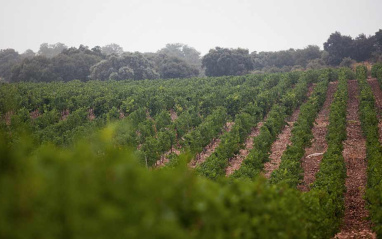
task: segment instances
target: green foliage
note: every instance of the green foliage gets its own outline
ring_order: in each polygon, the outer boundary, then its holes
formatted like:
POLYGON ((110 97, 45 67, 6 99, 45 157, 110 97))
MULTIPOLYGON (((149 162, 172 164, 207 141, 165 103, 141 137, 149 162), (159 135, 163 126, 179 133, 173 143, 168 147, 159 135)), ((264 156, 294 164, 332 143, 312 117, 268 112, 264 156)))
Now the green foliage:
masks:
POLYGON ((382 69, 382 63, 377 63, 373 64, 373 65, 371 69, 371 76, 375 78, 379 77, 377 75, 377 74, 380 69, 382 69))
MULTIPOLYGON (((317 180, 310 192, 302 193, 284 183, 295 186, 295 177, 298 173, 297 158, 311 139, 310 128, 325 95, 328 79, 335 79, 337 72, 329 70, 267 75, 194 79, 117 82, 80 82, 39 84, 25 83, 0 85, 0 104, 8 107, 0 111, 0 238, 7 238, 158 238, 331 238, 338 230, 343 212, 343 199, 345 171, 342 155, 342 142, 346 136, 346 71, 341 69, 338 75, 340 82, 331 108, 328 138, 329 148, 322 161, 317 180), (284 126, 286 117, 306 99, 307 85, 317 81, 316 88, 306 104, 301 107, 301 114, 293 129, 292 144, 283 158, 284 168, 291 172, 289 181, 275 185, 266 183, 262 177, 256 178, 268 158, 270 146, 284 126), (239 170, 229 179, 220 178, 228 159, 239 151, 251 128, 268 113, 268 118, 254 142, 254 148, 239 170), (220 134, 228 119, 235 122, 231 132, 221 135, 221 143, 209 160, 207 176, 219 182, 208 180, 187 169, 185 164, 220 134), (151 166, 176 143, 182 144, 185 152, 180 155, 169 154, 170 163, 163 170, 147 170, 145 165, 151 166), (179 117, 171 122, 170 111, 175 111, 179 117), (25 129, 33 134, 23 137, 25 129)), ((370 207, 377 232, 379 227, 380 187, 379 156, 374 156, 368 184, 368 200, 373 203, 370 207)), ((374 128, 363 127, 366 135, 376 136, 374 104, 369 100, 370 93, 364 90, 361 94, 362 119, 374 128)), ((368 149, 368 155, 379 155, 374 150, 368 149)), ((369 141, 374 143, 380 147, 379 141, 369 141)))
POLYGON ((114 80, 125 80, 129 79, 138 80, 151 79, 155 79, 159 78, 159 75, 154 68, 154 64, 142 54, 137 52, 138 53, 125 53, 120 56, 114 55, 110 55, 107 59, 100 61, 96 64, 93 64, 90 69, 90 78, 96 80, 109 80, 110 78, 114 78, 114 80))
POLYGON ((368 164, 368 177, 366 195, 371 218, 373 224, 373 228, 376 232, 378 237, 382 237, 382 217, 380 209, 382 205, 381 187, 382 175, 381 177, 382 163, 382 148, 379 139, 377 111, 372 90, 366 80, 367 77, 366 72, 363 67, 357 68, 358 81, 360 86, 360 117, 362 129, 366 139, 366 149, 368 164))
POLYGON ((344 58, 351 58, 357 61, 365 61, 371 58, 372 54, 375 50, 375 40, 374 36, 368 37, 364 34, 359 35, 353 39, 352 37, 343 35, 339 32, 335 31, 337 32, 331 34, 328 39, 324 44, 324 50, 329 53, 327 61, 329 65, 336 66, 342 62, 344 58))
POLYGON ((184 60, 181 58, 174 56, 169 56, 165 54, 160 54, 156 57, 156 61, 158 66, 158 71, 162 79, 177 78, 185 78, 194 77, 199 75, 199 69, 195 66, 189 64, 184 60))
MULTIPOLYGON (((302 75, 294 88, 289 90, 284 94, 278 95, 277 99, 279 100, 278 104, 274 105, 268 114, 267 119, 263 126, 260 129, 260 134, 254 139, 253 148, 247 157, 243 162, 239 170, 235 171, 231 178, 247 178, 252 179, 260 173, 263 168, 264 163, 269 160, 269 156, 272 144, 286 123, 285 121, 288 115, 292 114, 293 110, 305 100, 308 85, 306 75, 302 75)), ((290 86, 284 88, 290 88, 290 86)))
POLYGON ((215 49, 211 49, 202 59, 202 67, 206 68, 205 73, 208 76, 238 75, 242 75, 246 74, 253 69, 253 64, 250 56, 248 50, 237 48, 239 49, 231 49, 216 47, 215 49))
POLYGON ((329 78, 328 71, 320 76, 319 82, 315 87, 314 91, 308 101, 301 106, 299 116, 297 120, 293 126, 291 140, 291 145, 287 147, 281 158, 281 163, 278 169, 272 172, 270 183, 284 183, 292 187, 296 187, 302 178, 301 178, 303 171, 301 167, 300 159, 304 156, 305 148, 310 145, 313 135, 311 131, 316 117, 326 98, 326 93, 328 86, 329 78))
POLYGON ((344 213, 344 193, 346 189, 345 185, 346 171, 346 166, 342 154, 343 146, 343 142, 346 138, 346 119, 348 94, 347 87, 347 81, 344 71, 341 71, 339 77, 339 84, 332 103, 330 107, 330 111, 327 138, 328 148, 321 161, 319 171, 316 175, 316 179, 309 194, 321 194, 320 213, 326 220, 322 219, 322 222, 314 226, 316 228, 326 227, 327 237, 332 236, 338 231, 342 221, 342 217, 344 213))
POLYGON ((340 67, 344 67, 351 68, 351 66, 355 63, 357 62, 355 61, 349 57, 345 57, 345 59, 344 57, 339 65, 340 67))
POLYGON ((367 67, 363 65, 359 65, 358 67, 357 65, 356 71, 356 75, 357 79, 359 79, 363 80, 367 78, 367 67))
POLYGON ((10 77, 10 82, 41 82, 64 81, 69 81, 77 79, 87 80, 90 73, 90 67, 102 59, 97 52, 89 49, 81 45, 78 49, 74 48, 64 49, 61 53, 56 55, 52 53, 54 55, 48 54, 41 54, 32 58, 26 58, 19 64, 15 65, 12 69, 12 73, 10 77))
MULTIPOLYGON (((264 114, 268 112, 270 107, 278 102, 281 97, 281 102, 287 106, 285 92, 294 84, 293 77, 286 76, 280 80, 278 84, 274 87, 273 79, 266 79, 258 86, 262 89, 260 94, 255 97, 253 104, 250 104, 244 109, 248 111, 236 115, 234 124, 231 131, 224 133, 221 137, 221 141, 218 147, 210 157, 206 159, 206 161, 200 165, 197 170, 202 175, 215 180, 221 177, 225 176, 225 170, 228 165, 228 160, 238 153, 243 146, 247 137, 251 130, 264 116, 264 114), (272 87, 269 89, 266 87, 272 87)), ((296 90, 291 92, 289 97, 296 97, 296 90)), ((296 88, 302 90, 301 86, 297 86, 296 88)), ((286 107, 294 107, 294 105, 292 104, 286 107)), ((298 101, 294 98, 293 102, 298 101)), ((278 127, 273 125, 269 127, 278 127)))
POLYGON ((320 194, 315 194, 313 198, 294 190, 270 186, 260 179, 253 182, 237 181, 216 183, 199 177, 182 167, 169 170, 150 171, 140 166, 129 151, 116 148, 110 143, 114 130, 109 127, 91 141, 82 142, 68 149, 57 148, 47 144, 36 148, 29 140, 21 140, 19 145, 10 145, 6 135, 1 134, 0 141, 0 220, 0 237, 13 239, 34 237, 39 238, 211 238, 329 238, 327 234, 311 230, 320 216, 314 212, 320 203, 320 194))

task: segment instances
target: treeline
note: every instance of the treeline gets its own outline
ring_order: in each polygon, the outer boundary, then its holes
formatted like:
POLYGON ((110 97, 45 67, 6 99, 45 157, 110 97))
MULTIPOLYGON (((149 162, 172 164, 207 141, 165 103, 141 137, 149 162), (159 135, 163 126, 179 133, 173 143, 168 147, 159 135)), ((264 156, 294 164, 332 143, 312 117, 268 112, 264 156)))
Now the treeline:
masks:
POLYGON ((62 43, 58 43, 52 45, 42 44, 37 54, 30 50, 20 54, 12 49, 0 50, 0 77, 3 81, 10 82, 43 82, 80 80, 84 81, 91 80, 124 80, 129 79, 134 80, 180 78, 188 78, 197 76, 201 73, 200 54, 193 48, 180 44, 169 44, 164 48, 155 53, 123 52, 122 48, 116 44, 111 44, 104 47, 95 46, 93 49, 82 45, 77 48, 74 47, 68 48, 62 43))
POLYGON ((232 49, 217 47, 211 50, 201 58, 201 53, 193 48, 183 44, 169 44, 155 53, 124 52, 123 48, 116 44, 111 44, 101 47, 90 48, 82 45, 77 48, 73 47, 69 48, 61 43, 50 45, 45 43, 40 46, 40 50, 35 54, 31 49, 21 54, 12 49, 0 50, 0 80, 10 82, 30 81, 35 82, 68 81, 76 79, 84 81, 89 80, 130 80, 181 78, 188 78, 198 76, 213 76, 244 75, 250 73, 270 73, 296 71, 311 69, 321 69, 331 66, 349 67, 356 62, 368 61, 375 62, 382 61, 382 28, 372 36, 361 34, 354 38, 344 35, 339 32, 332 33, 323 45, 323 50, 314 45, 310 45, 303 49, 292 49, 274 52, 250 52, 246 49, 232 49))

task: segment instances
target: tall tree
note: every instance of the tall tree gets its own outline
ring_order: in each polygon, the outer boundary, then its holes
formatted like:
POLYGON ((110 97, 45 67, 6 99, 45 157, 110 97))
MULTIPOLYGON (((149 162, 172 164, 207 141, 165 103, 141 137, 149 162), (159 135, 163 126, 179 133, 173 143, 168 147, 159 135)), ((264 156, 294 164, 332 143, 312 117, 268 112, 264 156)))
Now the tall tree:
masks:
POLYGON ((37 54, 34 52, 32 51, 34 50, 28 49, 27 50, 19 56, 22 56, 20 57, 24 59, 25 58, 31 58, 35 56, 37 54))
POLYGON ((183 59, 172 55, 168 55, 163 53, 158 53, 148 56, 155 62, 156 68, 161 78, 165 79, 172 78, 187 78, 194 77, 199 75, 199 69, 195 66, 188 63, 183 59))
POLYGON ((380 51, 381 50, 382 52, 382 29, 379 29, 379 31, 375 33, 376 43, 380 51))
POLYGON ((216 47, 215 49, 211 49, 208 54, 205 55, 202 60, 202 64, 206 69, 205 74, 208 76, 239 75, 250 73, 248 72, 253 69, 253 63, 251 58, 247 49, 231 49, 216 47))
POLYGON ((329 54, 328 60, 328 64, 335 66, 339 65, 344 57, 351 57, 353 54, 352 50, 353 48, 353 39, 349 36, 342 36, 340 32, 336 32, 331 34, 329 38, 324 44, 324 50, 328 52, 329 54))
POLYGON ((48 58, 44 56, 37 56, 30 59, 28 58, 24 59, 20 64, 18 64, 12 68, 11 81, 12 82, 30 81, 33 82, 49 82, 58 80, 58 76, 53 72, 52 65, 52 61, 48 58))
POLYGON ((64 50, 68 48, 65 44, 61 43, 51 44, 46 43, 42 43, 38 52, 38 55, 41 55, 46 57, 51 58, 58 55, 59 54, 64 50))
POLYGON ((352 57, 354 59, 357 61, 365 61, 371 58, 373 53, 376 49, 375 44, 376 46, 375 36, 369 37, 368 38, 365 34, 361 34, 355 38, 353 42, 352 57))
POLYGON ((176 43, 172 44, 167 44, 165 48, 163 48, 156 53, 163 54, 165 54, 169 56, 173 56, 182 59, 190 65, 199 68, 201 67, 201 63, 200 52, 199 52, 193 48, 187 45, 179 43, 176 43))
POLYGON ((111 44, 103 46, 102 48, 101 46, 101 50, 102 54, 107 55, 111 55, 113 54, 118 55, 122 55, 123 51, 124 52, 122 47, 119 45, 115 43, 111 43, 111 44))
POLYGON ((159 78, 159 74, 155 71, 154 63, 148 59, 142 54, 137 52, 135 53, 125 53, 119 57, 115 55, 111 55, 106 59, 99 62, 91 67, 90 72, 90 79, 106 80, 110 79, 119 80, 134 79, 132 80, 155 79, 159 78))
POLYGON ((13 66, 17 63, 21 61, 21 58, 18 52, 13 49, 3 49, 5 50, 0 50, 0 78, 2 78, 7 81, 9 81, 11 76, 11 70, 13 66))

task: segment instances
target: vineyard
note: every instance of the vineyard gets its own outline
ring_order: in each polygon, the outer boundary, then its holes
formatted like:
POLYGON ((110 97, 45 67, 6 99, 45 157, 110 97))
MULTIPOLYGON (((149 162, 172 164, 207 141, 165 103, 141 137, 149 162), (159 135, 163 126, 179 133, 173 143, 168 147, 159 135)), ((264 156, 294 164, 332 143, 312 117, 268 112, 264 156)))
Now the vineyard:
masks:
POLYGON ((0 238, 298 238, 382 238, 382 65, 376 63, 370 71, 362 64, 354 71, 349 68, 315 70, 253 75, 179 79, 108 81, 78 81, 43 83, 10 83, 0 85, 0 238))

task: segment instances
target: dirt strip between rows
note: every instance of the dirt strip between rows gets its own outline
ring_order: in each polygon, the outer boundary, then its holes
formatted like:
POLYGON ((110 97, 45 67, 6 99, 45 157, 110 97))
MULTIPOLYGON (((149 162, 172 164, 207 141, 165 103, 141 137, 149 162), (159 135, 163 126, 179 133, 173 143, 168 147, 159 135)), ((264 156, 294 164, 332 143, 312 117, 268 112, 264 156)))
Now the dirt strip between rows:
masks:
POLYGON ((234 124, 234 122, 227 122, 225 126, 222 134, 220 134, 219 138, 216 139, 216 138, 211 141, 210 144, 207 145, 200 154, 197 155, 196 158, 191 161, 188 165, 190 168, 194 168, 204 162, 208 157, 212 155, 212 154, 219 145, 221 141, 220 136, 225 132, 230 132, 234 124))
MULTIPOLYGON (((287 146, 291 144, 290 137, 291 139, 291 132, 294 124, 297 120, 300 112, 300 107, 297 108, 289 118, 285 127, 279 135, 275 142, 273 143, 271 148, 270 161, 266 162, 264 165, 264 176, 269 179, 273 171, 279 168, 281 161, 282 154, 283 154, 287 147, 287 146)), ((307 95, 309 98, 313 91, 315 85, 313 84, 309 86, 307 95)))
POLYGON ((370 223, 367 219, 368 215, 368 211, 366 209, 366 203, 363 198, 366 186, 367 176, 366 145, 366 141, 362 134, 359 116, 358 114, 359 106, 359 88, 356 80, 350 80, 348 83, 348 87, 349 97, 347 107, 347 138, 344 142, 344 146, 343 155, 345 160, 347 171, 346 187, 347 191, 345 194, 345 212, 343 225, 340 232, 334 237, 339 239, 346 238, 375 238, 375 234, 372 233, 370 223))
POLYGON ((287 124, 279 135, 275 142, 273 143, 271 148, 270 161, 266 162, 264 165, 264 176, 269 179, 273 171, 279 168, 281 161, 282 154, 283 154, 287 147, 287 146, 291 144, 291 133, 293 126, 295 122, 298 118, 300 112, 300 108, 298 108, 298 109, 294 111, 291 117, 289 117, 287 124))
POLYGON ((312 129, 313 136, 312 145, 305 150, 305 154, 301 161, 302 167, 304 171, 304 176, 303 183, 297 187, 302 191, 310 191, 310 184, 314 182, 316 173, 319 171, 319 164, 323 157, 323 153, 325 153, 328 147, 326 139, 327 128, 329 121, 330 106, 334 98, 334 94, 337 90, 338 82, 331 82, 328 87, 326 98, 321 110, 320 111, 315 120, 315 123, 312 129))
POLYGON ((258 136, 260 132, 260 129, 264 123, 265 122, 259 122, 256 127, 254 127, 251 131, 250 135, 248 137, 245 142, 245 145, 243 149, 240 149, 239 154, 235 155, 236 156, 229 160, 229 165, 226 169, 226 176, 228 176, 234 173, 234 171, 238 170, 240 167, 244 159, 246 158, 253 147, 254 138, 258 136))
POLYGON ((155 162, 154 167, 159 168, 165 166, 170 160, 169 161, 169 156, 171 153, 175 153, 176 155, 180 155, 181 153, 181 148, 173 146, 172 149, 171 149, 162 155, 160 159, 155 162))

